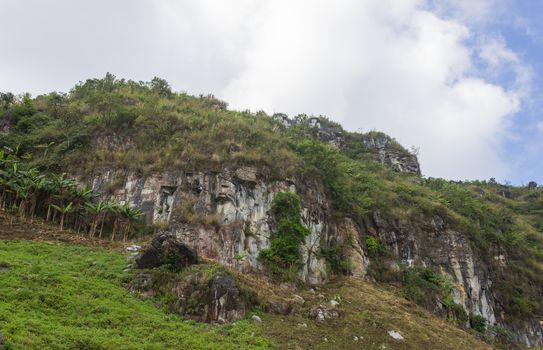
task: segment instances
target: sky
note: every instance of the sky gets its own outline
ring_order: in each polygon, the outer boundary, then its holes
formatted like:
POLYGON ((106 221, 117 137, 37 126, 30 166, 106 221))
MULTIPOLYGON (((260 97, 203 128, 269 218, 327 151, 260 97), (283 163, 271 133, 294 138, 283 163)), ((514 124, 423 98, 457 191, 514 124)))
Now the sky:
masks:
POLYGON ((326 116, 352 131, 383 130, 405 146, 418 149, 423 175, 458 180, 495 178, 499 181, 521 185, 533 180, 543 183, 543 0, 327 0, 106 0, 0 0, 0 91, 38 95, 54 91, 68 92, 77 82, 111 73, 122 78, 147 81, 156 76, 166 79, 175 90, 197 95, 211 93, 227 102, 230 109, 287 113, 290 117, 301 113, 326 116))

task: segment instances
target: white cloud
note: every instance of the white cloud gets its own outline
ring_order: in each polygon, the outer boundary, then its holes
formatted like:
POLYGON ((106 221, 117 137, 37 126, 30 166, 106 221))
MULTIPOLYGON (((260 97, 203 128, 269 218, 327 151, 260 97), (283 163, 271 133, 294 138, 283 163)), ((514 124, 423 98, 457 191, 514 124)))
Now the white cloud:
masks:
POLYGON ((103 75, 107 70, 128 78, 148 79, 157 74, 170 81, 175 88, 194 93, 215 93, 237 108, 275 112, 325 114, 353 130, 381 129, 395 137, 406 146, 419 146, 423 172, 427 175, 461 179, 472 178, 505 177, 508 170, 500 155, 500 142, 505 136, 510 118, 520 107, 530 83, 530 70, 502 39, 474 31, 472 27, 490 21, 507 0, 340 0, 332 2, 323 0, 280 0, 182 1, 164 0, 153 2, 139 1, 121 2, 114 6, 105 1, 90 2, 66 0, 54 11, 47 11, 47 4, 34 0, 30 7, 28 1, 13 2, 8 15, 0 13, 0 31, 14 33, 4 45, 7 54, 0 55, 0 90, 27 87, 42 92, 55 89, 65 89, 78 80, 103 75), (37 13, 49 13, 47 17, 33 16, 31 21, 20 23, 27 8, 34 8, 37 13), (506 87, 498 78, 502 72, 512 72, 514 83, 506 87), (40 48, 39 57, 27 48, 35 45, 40 48), (482 61, 487 69, 481 69, 478 61, 482 61))

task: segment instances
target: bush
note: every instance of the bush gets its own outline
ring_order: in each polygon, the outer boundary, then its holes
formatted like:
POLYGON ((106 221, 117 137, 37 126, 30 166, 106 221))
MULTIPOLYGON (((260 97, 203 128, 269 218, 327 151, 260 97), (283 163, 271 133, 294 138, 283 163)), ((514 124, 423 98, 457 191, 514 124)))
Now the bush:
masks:
POLYGON ((482 333, 486 332, 487 326, 487 321, 483 316, 479 315, 471 315, 470 318, 470 322, 471 328, 480 333, 482 333))
POLYGON ((344 253, 345 247, 352 243, 349 241, 338 243, 336 239, 332 238, 327 244, 321 244, 320 252, 320 256, 326 260, 329 270, 335 273, 339 274, 348 275, 352 273, 353 267, 352 265, 353 263, 350 258, 345 258, 344 253))
POLYGON ((301 222, 301 203, 300 198, 296 193, 288 192, 281 192, 276 195, 273 201, 271 211, 271 215, 275 219, 277 228, 271 237, 270 248, 261 250, 259 256, 259 260, 267 267, 273 275, 283 280, 294 280, 299 269, 302 265, 300 247, 309 231, 301 222))
POLYGON ((368 250, 368 253, 370 257, 377 257, 383 255, 384 255, 385 251, 383 246, 379 240, 372 236, 367 236, 365 240, 366 246, 368 250))

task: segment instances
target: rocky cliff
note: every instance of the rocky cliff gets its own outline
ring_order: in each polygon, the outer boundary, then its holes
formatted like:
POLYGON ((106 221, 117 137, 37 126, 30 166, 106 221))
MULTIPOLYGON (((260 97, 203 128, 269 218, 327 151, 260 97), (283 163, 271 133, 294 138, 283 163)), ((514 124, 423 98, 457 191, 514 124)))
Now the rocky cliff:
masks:
MULTIPOLYGON (((387 261, 390 269, 399 271, 400 265, 429 267, 448 276, 452 282, 454 301, 463 307, 468 314, 483 316, 491 326, 496 325, 510 330, 518 342, 532 346, 542 345, 543 339, 543 328, 540 320, 517 323, 508 322, 500 305, 500 300, 493 287, 494 279, 497 275, 494 266, 506 266, 507 258, 504 252, 496 251, 493 258, 498 265, 491 265, 483 261, 473 249, 465 232, 461 232, 451 227, 439 216, 423 218, 416 222, 389 218, 376 211, 367 216, 363 223, 359 224, 347 217, 339 218, 332 216, 329 202, 321 185, 317 183, 300 183, 295 179, 266 182, 255 168, 245 167, 217 173, 191 172, 169 172, 146 177, 142 177, 130 172, 109 171, 93 178, 93 185, 99 191, 112 193, 115 198, 140 208, 145 214, 147 223, 166 226, 184 242, 196 250, 202 256, 243 272, 262 272, 266 269, 259 263, 258 256, 260 250, 269 247, 272 227, 268 213, 274 196, 281 191, 297 192, 302 196, 303 222, 310 231, 302 248, 304 265, 299 272, 300 279, 310 285, 325 284, 330 272, 320 250, 334 240, 338 243, 344 243, 344 259, 350 259, 351 274, 364 277, 374 261, 368 255, 365 239, 369 236, 378 237, 390 255, 387 261)), ((436 299, 434 311, 439 314, 444 312, 440 302, 436 299)))

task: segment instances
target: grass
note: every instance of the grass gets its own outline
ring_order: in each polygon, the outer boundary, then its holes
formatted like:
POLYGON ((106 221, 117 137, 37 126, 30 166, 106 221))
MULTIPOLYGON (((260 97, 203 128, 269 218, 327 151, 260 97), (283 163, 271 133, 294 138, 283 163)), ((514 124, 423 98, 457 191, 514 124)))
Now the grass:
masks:
POLYGON ((287 289, 261 275, 242 274, 215 264, 196 265, 178 274, 167 273, 166 283, 172 278, 179 280, 198 272, 204 281, 217 273, 231 274, 243 290, 255 291, 263 307, 256 311, 264 322, 258 324, 246 319, 229 325, 215 326, 183 320, 179 316, 169 313, 161 296, 143 300, 128 293, 122 281, 129 281, 134 271, 125 271, 127 260, 122 244, 83 238, 67 240, 75 235, 67 232, 61 233, 42 223, 24 224, 0 215, 0 324, 0 330, 9 343, 7 349, 75 349, 79 350, 126 349, 379 349, 384 345, 389 349, 489 349, 490 347, 469 333, 438 317, 404 298, 401 289, 390 285, 374 284, 347 277, 337 279, 313 293, 306 289, 287 289), (289 316, 262 313, 269 300, 291 300, 294 294, 300 295, 307 301, 289 316), (340 300, 339 317, 319 324, 310 317, 310 309, 321 304, 328 308, 330 299, 340 300), (389 329, 398 331, 406 338, 404 342, 395 341, 388 334, 389 329))
POLYGON ((263 322, 266 326, 263 330, 264 334, 276 340, 278 347, 287 350, 310 349, 340 349, 344 350, 367 349, 438 349, 443 350, 474 349, 491 349, 491 346, 479 340, 468 332, 457 327, 452 323, 438 318, 426 310, 403 298, 400 290, 370 283, 352 278, 337 281, 314 293, 301 292, 307 303, 297 315, 291 316, 272 315, 268 314, 263 316, 263 322), (341 301, 337 309, 340 316, 320 323, 307 319, 311 306, 320 305, 330 308, 329 300, 339 297, 341 301), (390 330, 398 331, 406 340, 398 341, 387 335, 390 330))
POLYGON ((58 242, 7 241, 0 241, 0 262, 7 267, 0 271, 0 329, 8 342, 8 349, 84 349, 88 350, 117 349, 270 349, 271 343, 258 334, 257 326, 246 320, 225 326, 213 326, 186 321, 177 316, 163 313, 151 302, 142 301, 128 293, 120 281, 125 276, 126 258, 123 254, 109 249, 69 245, 58 242))

